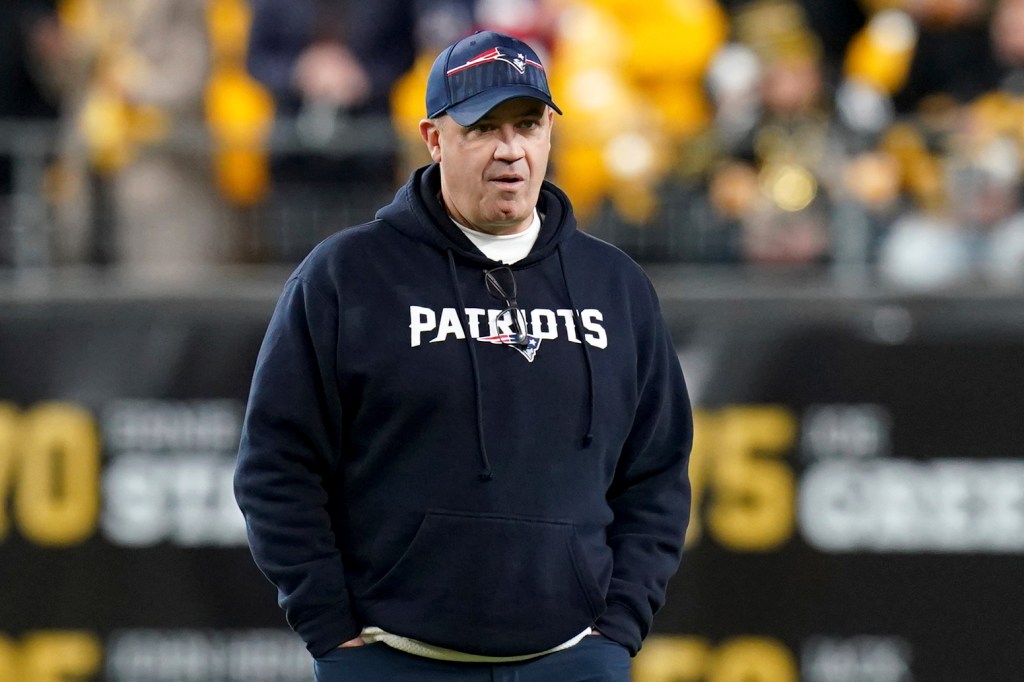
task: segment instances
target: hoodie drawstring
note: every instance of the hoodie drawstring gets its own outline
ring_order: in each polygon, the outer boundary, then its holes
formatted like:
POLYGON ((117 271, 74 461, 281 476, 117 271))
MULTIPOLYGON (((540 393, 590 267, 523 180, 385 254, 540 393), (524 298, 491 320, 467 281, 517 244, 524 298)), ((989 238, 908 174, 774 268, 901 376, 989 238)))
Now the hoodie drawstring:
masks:
POLYGON ((592 358, 586 341, 583 335, 583 326, 579 311, 576 305, 565 267, 565 261, 562 252, 560 243, 556 248, 562 275, 570 305, 572 309, 578 332, 586 366, 588 381, 588 414, 586 431, 581 442, 584 448, 589 447, 593 440, 593 425, 596 403, 592 358))
MULTIPOLYGON (((479 476, 480 481, 490 481, 493 477, 486 447, 483 412, 482 388, 476 350, 471 338, 466 334, 466 346, 468 350, 473 375, 475 396, 477 431, 481 469, 479 476)), ((458 282, 453 252, 450 248, 446 250, 448 258, 450 276, 455 293, 459 310, 466 311, 466 306, 458 282)))

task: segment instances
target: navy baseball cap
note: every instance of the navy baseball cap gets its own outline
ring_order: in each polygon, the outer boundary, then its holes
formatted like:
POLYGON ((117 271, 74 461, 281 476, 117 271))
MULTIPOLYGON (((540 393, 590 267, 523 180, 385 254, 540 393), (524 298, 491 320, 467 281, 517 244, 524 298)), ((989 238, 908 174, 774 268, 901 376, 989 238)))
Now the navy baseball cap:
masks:
POLYGON ((445 49, 434 61, 427 80, 426 107, 428 118, 434 118, 446 113, 460 125, 467 126, 476 122, 494 107, 509 99, 520 97, 529 97, 543 102, 560 114, 561 110, 553 103, 544 68, 537 54, 525 43, 513 37, 492 31, 482 31, 466 37, 445 49))

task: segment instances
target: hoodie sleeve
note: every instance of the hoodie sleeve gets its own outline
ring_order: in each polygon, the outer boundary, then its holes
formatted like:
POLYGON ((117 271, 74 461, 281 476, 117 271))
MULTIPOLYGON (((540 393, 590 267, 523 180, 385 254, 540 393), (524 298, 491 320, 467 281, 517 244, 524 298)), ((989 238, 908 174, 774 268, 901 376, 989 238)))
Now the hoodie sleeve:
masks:
POLYGON ((303 638, 311 654, 317 656, 358 635, 361 628, 351 608, 341 560, 329 519, 327 486, 337 463, 341 432, 341 404, 336 376, 338 321, 337 304, 296 276, 288 282, 277 304, 256 363, 242 434, 234 481, 236 498, 245 518, 251 552, 260 570, 278 589, 280 603, 292 628, 303 638))
POLYGON ((638 378, 640 391, 632 429, 623 449, 615 480, 607 496, 615 517, 607 531, 607 541, 614 554, 613 572, 606 603, 606 610, 595 626, 602 634, 622 644, 635 656, 650 629, 654 614, 664 603, 667 583, 678 568, 690 510, 690 487, 687 470, 692 438, 692 415, 688 396, 677 355, 651 287, 653 310, 639 336, 638 378))

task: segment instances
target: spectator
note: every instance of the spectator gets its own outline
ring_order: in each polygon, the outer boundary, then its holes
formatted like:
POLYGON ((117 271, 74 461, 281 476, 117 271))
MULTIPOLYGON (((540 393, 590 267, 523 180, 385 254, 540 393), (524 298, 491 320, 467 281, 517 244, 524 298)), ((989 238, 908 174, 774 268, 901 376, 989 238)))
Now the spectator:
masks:
POLYGON ((991 52, 988 25, 990 3, 986 0, 961 0, 955 3, 944 0, 903 0, 904 8, 919 25, 920 31, 906 84, 893 98, 898 113, 914 112, 926 98, 937 96, 948 97, 961 104, 969 101, 992 88, 997 83, 999 68, 991 52))
POLYGON ((823 261, 829 249, 829 205, 825 180, 837 159, 832 156, 830 106, 825 83, 825 68, 820 41, 810 29, 800 4, 787 0, 763 0, 744 4, 735 17, 735 42, 718 55, 722 61, 711 66, 711 91, 716 94, 717 120, 731 124, 718 139, 728 159, 711 170, 709 198, 720 232, 734 234, 728 240, 737 250, 734 258, 748 262, 799 264, 823 261), (749 74, 737 88, 735 82, 739 71, 749 74), (724 68, 730 64, 743 68, 724 68))
POLYGON ((278 190, 287 194, 296 185, 329 185, 364 181, 368 172, 380 176, 380 164, 370 159, 338 158, 327 153, 326 149, 338 131, 343 119, 364 107, 370 96, 370 77, 348 46, 343 3, 326 0, 300 0, 284 3, 274 0, 250 0, 253 16, 247 61, 251 74, 269 89, 275 100, 279 117, 284 120, 297 122, 297 131, 306 145, 305 151, 274 156, 272 175, 278 190))
POLYGON ((394 183, 393 140, 384 130, 373 128, 386 136, 379 140, 379 151, 333 159, 323 146, 330 142, 346 119, 368 120, 381 119, 390 115, 389 96, 395 81, 412 66, 417 50, 417 21, 436 12, 443 4, 464 7, 464 22, 458 34, 468 32, 471 20, 469 1, 416 3, 394 0, 378 2, 346 2, 342 0, 298 0, 287 3, 271 0, 251 0, 253 23, 248 61, 251 73, 271 90, 284 117, 298 117, 299 134, 304 136, 312 151, 291 159, 279 159, 275 164, 274 179, 283 183, 363 184, 384 183, 389 194, 394 183))
POLYGON ((999 0, 996 5, 990 29, 993 52, 1002 70, 1000 88, 1013 96, 1024 96, 1024 0, 999 0))
POLYGON ((931 289, 979 281, 984 275, 1011 282, 1019 276, 1021 215, 1020 195, 1021 165, 1019 143, 1001 132, 984 105, 961 109, 957 128, 947 141, 948 149, 941 159, 944 183, 940 201, 923 202, 920 209, 898 217, 882 246, 880 266, 883 277, 893 283, 913 289, 931 289))
MULTIPOLYGON (((56 95, 48 87, 48 63, 55 60, 63 49, 60 28, 57 22, 52 1, 40 0, 6 0, 0 4, 0 92, 0 120, 46 120, 55 118, 58 112, 56 95)), ((3 157, 0 166, 0 195, 7 195, 13 187, 9 158, 3 157)))
MULTIPOLYGON (((6 0, 0 3, 0 125, 23 122, 51 121, 57 116, 56 97, 48 77, 53 71, 49 66, 60 58, 64 48, 62 33, 54 13, 53 2, 42 0, 6 0)), ((38 248, 46 243, 45 226, 41 216, 15 215, 17 202, 11 195, 17 191, 38 192, 40 187, 18 187, 12 146, 15 136, 5 134, 0 149, 0 265, 15 263, 34 257, 37 261, 45 258, 44 248, 38 248), (23 223, 18 225, 20 237, 15 236, 15 220, 23 223), (29 240, 38 246, 34 249, 27 248, 29 240)), ((41 184, 41 178, 35 178, 36 183, 41 184)), ((22 197, 21 207, 28 197, 22 197)))
POLYGON ((390 122, 390 93, 398 78, 412 67, 421 35, 432 32, 435 38, 456 38, 470 31, 472 19, 469 0, 350 2, 343 0, 251 0, 253 22, 248 58, 249 72, 271 90, 278 105, 280 132, 296 134, 282 136, 300 143, 285 153, 278 151, 272 159, 271 213, 290 217, 268 227, 280 243, 277 255, 286 260, 297 259, 339 223, 360 221, 391 195, 404 170, 398 162, 399 145, 390 122), (453 16, 458 16, 455 36, 442 23, 453 16), (357 142, 360 149, 337 151, 348 142, 357 142), (462 13, 447 10, 462 7, 462 13))
MULTIPOLYGON (((215 189, 208 150, 181 141, 203 130, 205 89, 210 68, 211 50, 207 24, 208 0, 147 0, 116 9, 102 5, 90 21, 69 28, 75 45, 70 69, 88 76, 65 91, 66 108, 77 140, 72 149, 85 145, 90 153, 92 235, 81 244, 70 225, 67 258, 113 264, 133 278, 186 280, 232 258, 235 219, 215 189)), ((70 154, 69 165, 75 165, 76 154, 70 154)))
MULTIPOLYGON (((847 44, 856 32, 864 25, 866 18, 862 0, 799 0, 797 4, 806 19, 808 29, 818 36, 823 47, 823 67, 829 82, 834 82, 839 78, 847 44)), ((745 6, 752 4, 757 0, 720 0, 721 4, 734 16, 740 13, 745 6)))

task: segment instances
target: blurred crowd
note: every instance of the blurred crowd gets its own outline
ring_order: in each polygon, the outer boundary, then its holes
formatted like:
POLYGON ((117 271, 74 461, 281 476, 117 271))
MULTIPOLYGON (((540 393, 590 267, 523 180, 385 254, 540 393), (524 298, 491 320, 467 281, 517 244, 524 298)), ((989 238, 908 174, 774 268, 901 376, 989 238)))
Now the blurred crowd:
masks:
MULTIPOLYGON (((212 264, 289 259, 344 223, 364 220, 410 169, 428 160, 417 132, 429 64, 442 47, 478 27, 519 35, 541 51, 564 117, 556 124, 551 177, 571 195, 584 228, 616 242, 639 258, 683 262, 868 268, 891 284, 920 289, 975 283, 1009 287, 1024 282, 1024 207, 1021 202, 1024 131, 1024 0, 375 0, 5 0, 0 5, 0 122, 52 120, 58 133, 38 177, 52 234, 48 257, 55 262, 115 263, 148 275, 186 276, 212 264), (276 215, 276 240, 253 240, 254 229, 276 215)), ((13 214, 27 175, 6 158, 0 166, 0 220, 13 214)), ((17 252, 0 223, 0 264, 17 252)))

